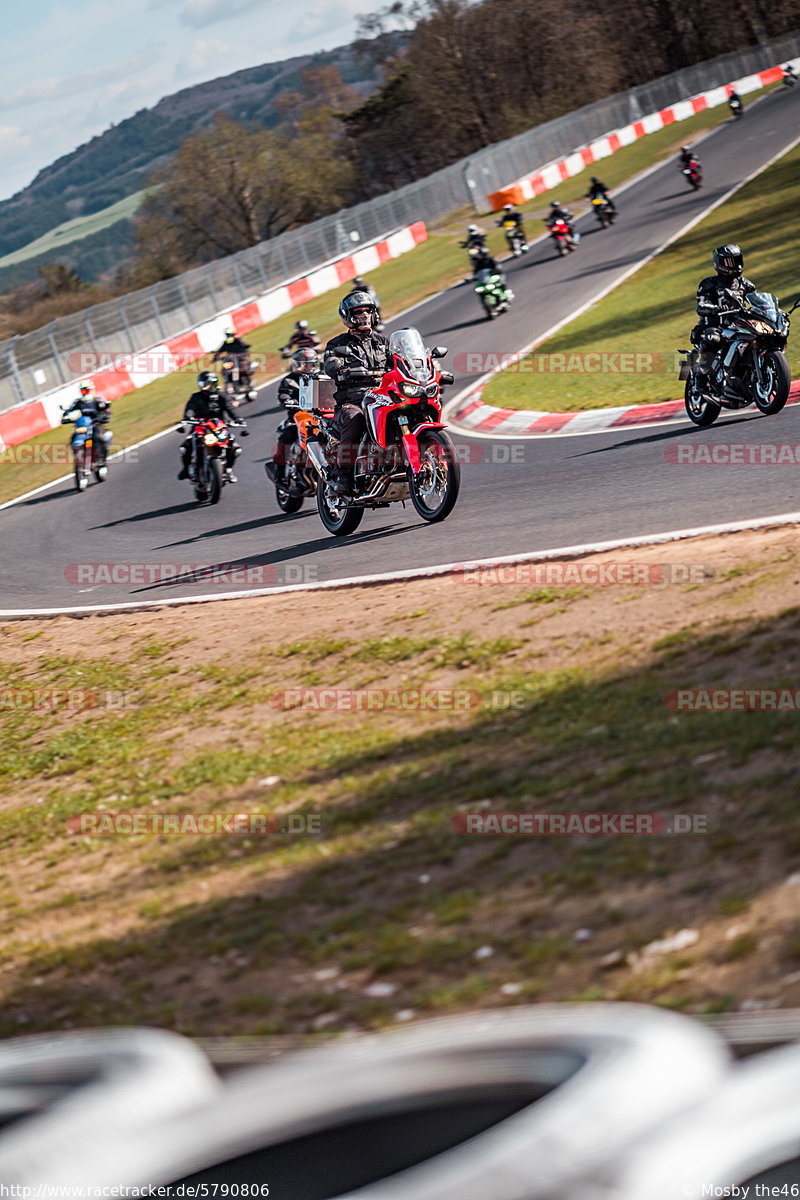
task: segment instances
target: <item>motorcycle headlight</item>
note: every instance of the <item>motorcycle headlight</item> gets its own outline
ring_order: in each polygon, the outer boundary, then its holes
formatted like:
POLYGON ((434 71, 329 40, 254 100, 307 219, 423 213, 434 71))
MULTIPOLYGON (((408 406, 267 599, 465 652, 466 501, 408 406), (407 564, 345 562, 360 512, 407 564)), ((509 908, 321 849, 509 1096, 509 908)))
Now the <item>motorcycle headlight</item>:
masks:
POLYGON ((756 319, 751 319, 750 323, 757 332, 764 334, 774 332, 773 327, 767 323, 756 319))
POLYGON ((417 385, 405 382, 402 382, 398 385, 402 395, 408 398, 419 398, 423 393, 424 389, 417 385))
POLYGON ((206 433, 204 436, 204 441, 205 445, 210 446, 216 444, 218 440, 216 435, 212 433, 206 433))
POLYGON ((439 386, 436 382, 428 385, 425 391, 426 396, 430 398, 434 397, 438 394, 439 386))

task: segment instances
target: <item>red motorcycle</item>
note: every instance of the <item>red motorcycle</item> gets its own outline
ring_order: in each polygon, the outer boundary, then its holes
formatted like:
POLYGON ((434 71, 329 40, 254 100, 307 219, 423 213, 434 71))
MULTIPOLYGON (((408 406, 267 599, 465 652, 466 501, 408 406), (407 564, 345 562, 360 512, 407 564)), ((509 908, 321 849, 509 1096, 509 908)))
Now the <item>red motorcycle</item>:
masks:
POLYGON ((691 159, 686 165, 681 168, 682 172, 690 186, 695 190, 699 189, 702 183, 702 169, 699 161, 695 159, 691 159))
POLYGON ((326 376, 311 377, 300 386, 300 408, 314 413, 315 428, 308 433, 306 444, 307 458, 320 477, 316 491, 319 516, 328 531, 337 536, 349 535, 359 526, 367 508, 381 508, 410 499, 421 518, 432 523, 444 520, 452 511, 460 490, 460 471, 455 448, 442 423, 441 386, 453 383, 453 375, 434 366, 433 360, 443 358, 447 351, 441 346, 428 351, 419 332, 412 327, 392 333, 389 344, 394 368, 378 378, 360 366, 335 359, 339 379, 374 381, 375 386, 366 392, 362 405, 368 429, 356 451, 351 492, 344 496, 330 489, 329 470, 336 461, 338 441, 333 430, 333 381, 326 376))
POLYGON ((563 256, 574 249, 580 236, 572 230, 566 220, 560 217, 554 220, 546 220, 550 233, 556 245, 559 255, 563 256))
MULTIPOLYGON (((193 443, 189 479, 193 485, 198 503, 218 504, 222 488, 227 481, 227 472, 224 464, 231 439, 231 435, 228 425, 219 418, 209 417, 194 422, 191 433, 193 443)), ((236 423, 236 427, 241 428, 243 437, 250 432, 243 423, 236 423)), ((184 427, 179 427, 179 432, 185 432, 184 427)))

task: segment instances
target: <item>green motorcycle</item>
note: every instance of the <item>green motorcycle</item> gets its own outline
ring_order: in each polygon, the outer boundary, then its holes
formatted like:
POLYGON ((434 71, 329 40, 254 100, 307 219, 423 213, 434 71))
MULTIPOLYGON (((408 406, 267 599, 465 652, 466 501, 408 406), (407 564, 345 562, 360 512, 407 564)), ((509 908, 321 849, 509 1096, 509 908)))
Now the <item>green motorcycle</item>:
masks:
POLYGON ((514 297, 512 290, 505 285, 500 275, 485 268, 477 271, 475 283, 475 292, 479 297, 487 315, 491 319, 508 309, 514 297))

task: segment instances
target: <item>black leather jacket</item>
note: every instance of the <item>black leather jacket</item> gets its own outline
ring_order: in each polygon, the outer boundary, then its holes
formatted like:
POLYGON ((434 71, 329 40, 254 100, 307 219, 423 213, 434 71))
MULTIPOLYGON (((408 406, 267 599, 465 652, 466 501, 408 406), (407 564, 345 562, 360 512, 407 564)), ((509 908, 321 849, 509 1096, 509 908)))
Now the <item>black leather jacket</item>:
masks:
POLYGON ((237 337, 225 341, 212 357, 212 362, 230 355, 247 355, 250 348, 250 344, 237 337))
POLYGON ((361 336, 350 331, 338 335, 327 343, 324 353, 324 371, 338 384, 334 397, 337 404, 346 403, 360 404, 366 391, 373 385, 369 381, 340 379, 347 367, 360 366, 380 376, 393 368, 393 360, 389 350, 389 340, 373 330, 367 336, 361 336), (329 364, 332 357, 344 360, 345 367, 336 369, 329 364))
POLYGON ((182 420, 187 421, 193 421, 205 419, 211 417, 227 421, 238 421, 237 416, 229 401, 227 395, 216 390, 197 391, 187 400, 182 420))
POLYGON ((281 381, 278 388, 277 397, 279 404, 286 408, 299 408, 299 392, 300 376, 290 372, 281 381))
POLYGON ((702 279, 697 289, 696 310, 700 318, 700 323, 705 326, 717 326, 721 324, 719 311, 742 306, 746 295, 757 290, 756 285, 744 276, 725 280, 715 275, 702 279))
POLYGON ((62 424, 71 423, 75 419, 70 415, 76 412, 92 418, 93 422, 101 424, 107 424, 111 416, 111 405, 98 395, 91 399, 78 399, 65 411, 61 421, 62 424))

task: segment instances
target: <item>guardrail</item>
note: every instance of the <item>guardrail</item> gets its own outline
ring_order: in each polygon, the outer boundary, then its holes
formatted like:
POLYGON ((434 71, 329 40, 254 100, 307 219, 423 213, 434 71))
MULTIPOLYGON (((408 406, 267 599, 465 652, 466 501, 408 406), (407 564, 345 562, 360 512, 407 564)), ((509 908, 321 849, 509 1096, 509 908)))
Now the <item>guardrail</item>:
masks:
POLYGON ((423 220, 429 224, 466 205, 483 212, 489 208, 489 196, 532 170, 573 153, 602 136, 702 92, 734 82, 800 55, 800 32, 689 67, 593 104, 486 148, 419 181, 155 285, 56 320, 45 327, 0 343, 0 413, 54 389, 71 379, 68 360, 75 351, 88 350, 96 355, 130 353, 162 342, 286 281, 302 276, 385 235, 387 231, 423 220))

